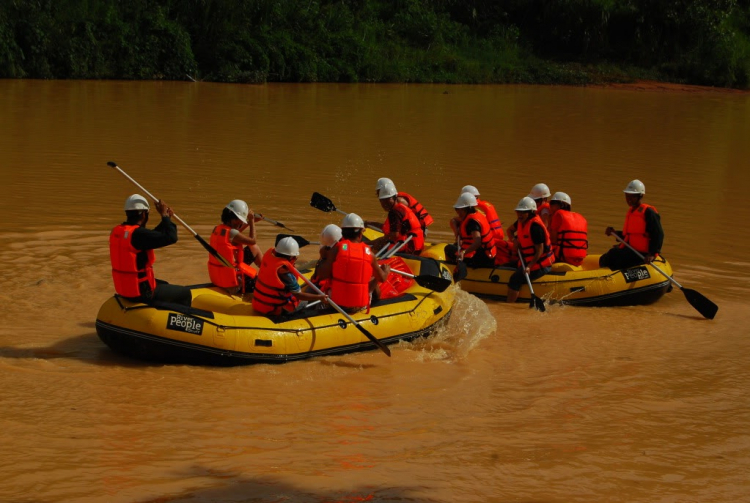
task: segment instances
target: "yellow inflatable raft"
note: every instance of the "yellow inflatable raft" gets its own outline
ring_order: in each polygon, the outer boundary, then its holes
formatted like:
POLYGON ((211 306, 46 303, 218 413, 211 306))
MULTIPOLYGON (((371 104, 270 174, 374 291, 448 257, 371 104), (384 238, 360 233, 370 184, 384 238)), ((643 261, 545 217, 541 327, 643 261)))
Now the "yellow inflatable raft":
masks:
MULTIPOLYGON (((551 273, 532 282, 535 295, 549 302, 583 306, 609 306, 642 305, 654 303, 672 288, 670 281, 652 266, 644 264, 622 270, 613 271, 608 268, 600 268, 598 264, 600 255, 588 255, 581 266, 559 263, 553 264, 551 273)), ((460 286, 463 290, 480 296, 504 300, 507 296, 508 281, 515 268, 467 268, 467 277, 460 281, 460 286)), ((444 261, 444 251, 445 243, 428 246, 422 255, 444 261)), ((657 267, 670 276, 674 273, 666 259, 659 257, 655 263, 657 267)), ((524 283, 520 291, 519 302, 527 302, 531 301, 528 286, 524 283)))
MULTIPOLYGON (((192 286, 193 301, 191 309, 168 304, 157 307, 130 302, 116 295, 107 300, 97 314, 96 327, 100 339, 115 351, 135 358, 164 362, 222 365, 234 365, 254 363, 278 363, 320 356, 375 349, 376 345, 342 315, 330 308, 323 310, 313 307, 278 319, 256 314, 252 309, 250 296, 232 296, 215 286, 192 286)), ((455 290, 452 286, 441 292, 425 288, 410 279, 399 295, 373 304, 369 312, 361 312, 351 315, 363 328, 385 345, 428 335, 448 320, 453 304, 455 290)), ((415 275, 435 275, 450 281, 451 271, 445 266, 432 259, 404 256, 403 260, 415 275)))

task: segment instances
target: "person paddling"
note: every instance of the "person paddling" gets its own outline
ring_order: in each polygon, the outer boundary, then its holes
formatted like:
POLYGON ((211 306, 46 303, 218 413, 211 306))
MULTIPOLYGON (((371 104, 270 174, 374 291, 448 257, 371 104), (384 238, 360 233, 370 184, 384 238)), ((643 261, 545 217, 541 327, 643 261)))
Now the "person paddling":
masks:
POLYGON ((112 229, 109 240, 110 255, 114 285, 117 294, 131 301, 151 304, 159 302, 173 303, 190 307, 192 300, 190 288, 171 284, 155 278, 153 267, 155 260, 154 250, 174 244, 178 241, 177 226, 170 220, 174 213, 170 207, 162 200, 156 201, 156 209, 161 217, 161 222, 152 230, 145 228, 149 218, 150 204, 141 194, 132 194, 125 202, 126 221, 112 229))
POLYGON ((369 246, 363 242, 364 221, 358 215, 351 213, 345 216, 341 224, 342 237, 332 248, 325 261, 319 268, 318 277, 325 281, 329 279, 331 288, 330 293, 331 301, 350 312, 358 311, 369 307, 380 295, 379 283, 385 282, 390 272, 389 264, 379 265, 377 259, 369 246))
POLYGON ((221 216, 221 224, 213 229, 209 244, 235 268, 230 268, 221 263, 214 255, 209 254, 208 265, 209 276, 212 283, 217 286, 225 289, 231 294, 239 292, 252 292, 257 271, 249 265, 255 263, 259 268, 261 264, 261 251, 256 241, 255 222, 262 220, 261 216, 256 216, 249 208, 245 201, 237 199, 229 202, 223 210, 221 216), (242 233, 247 227, 248 235, 242 233))
POLYGON ((258 313, 270 316, 277 316, 290 313, 306 306, 299 301, 327 301, 327 296, 312 293, 302 292, 297 277, 297 272, 294 265, 299 255, 299 244, 291 237, 286 237, 278 241, 275 247, 269 248, 264 255, 256 281, 252 304, 253 309, 258 313))
POLYGON ((477 201, 474 195, 468 192, 463 192, 453 206, 457 215, 451 222, 451 226, 455 227, 457 235, 457 244, 450 244, 445 247, 446 261, 454 264, 464 260, 468 266, 475 268, 482 267, 493 267, 495 263, 496 252, 495 237, 485 215, 477 210, 477 201))
POLYGON ((626 202, 629 206, 622 231, 617 231, 611 226, 606 228, 605 233, 608 237, 614 232, 627 243, 643 255, 643 259, 623 244, 616 245, 600 257, 599 263, 600 267, 608 267, 613 270, 623 269, 644 263, 651 263, 660 253, 664 238, 664 234, 660 219, 660 215, 655 207, 641 202, 645 192, 645 185, 638 179, 631 181, 624 190, 626 202))
POLYGON ((518 220, 513 224, 517 231, 515 235, 515 246, 522 253, 523 261, 519 259, 517 269, 509 278, 507 302, 514 303, 518 298, 521 286, 526 283, 526 274, 532 281, 550 272, 551 266, 556 260, 551 250, 551 244, 548 230, 536 212, 536 203, 531 197, 524 197, 519 202, 515 210, 518 220))

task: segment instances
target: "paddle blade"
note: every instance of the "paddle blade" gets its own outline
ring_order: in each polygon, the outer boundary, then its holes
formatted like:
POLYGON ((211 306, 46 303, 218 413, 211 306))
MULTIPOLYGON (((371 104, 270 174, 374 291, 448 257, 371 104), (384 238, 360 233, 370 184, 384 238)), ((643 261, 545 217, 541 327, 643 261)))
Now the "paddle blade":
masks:
POLYGON ((715 316, 718 310, 718 306, 714 303, 698 292, 692 289, 682 288, 682 290, 688 302, 707 319, 714 319, 715 316))
POLYGON ((454 282, 458 282, 466 278, 468 274, 468 270, 465 262, 459 261, 454 272, 454 282))
POLYGON ((543 300, 535 295, 532 295, 532 302, 535 308, 541 312, 545 312, 546 308, 543 300))
POLYGON ((317 192, 313 192, 310 205, 315 208, 325 212, 329 212, 336 211, 336 207, 330 199, 317 192))
POLYGON ((443 292, 450 286, 452 282, 448 279, 441 277, 434 276, 428 275, 419 275, 414 277, 415 281, 421 286, 428 289, 438 292, 443 292))
POLYGON ((311 244, 310 242, 301 236, 296 235, 284 234, 277 234, 275 241, 275 245, 278 245, 279 241, 284 238, 289 237, 293 238, 301 248, 308 245, 311 244))
POLYGON ((374 337, 370 332, 365 329, 358 323, 354 323, 355 326, 369 339, 388 356, 390 357, 391 353, 388 347, 384 345, 381 341, 374 337))
POLYGON ((198 234, 194 234, 194 236, 205 249, 220 262, 225 266, 231 268, 235 267, 224 257, 220 254, 209 244, 202 238, 198 234))

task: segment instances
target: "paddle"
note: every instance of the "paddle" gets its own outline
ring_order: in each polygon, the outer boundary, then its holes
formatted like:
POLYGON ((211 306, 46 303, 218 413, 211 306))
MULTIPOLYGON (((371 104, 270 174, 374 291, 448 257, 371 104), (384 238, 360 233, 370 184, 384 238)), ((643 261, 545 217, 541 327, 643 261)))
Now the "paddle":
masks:
POLYGON ((291 232, 295 232, 287 227, 282 223, 268 218, 263 216, 262 214, 258 214, 261 218, 261 219, 270 223, 276 226, 289 230, 291 232))
POLYGON ((531 298, 530 302, 529 307, 534 307, 541 312, 545 312, 546 309, 543 300, 536 296, 533 290, 532 284, 529 275, 526 271, 526 265, 524 261, 522 253, 520 247, 517 251, 524 273, 526 281, 530 290, 531 298))
POLYGON ((411 240, 413 236, 409 235, 404 241, 397 244, 392 247, 388 252, 383 254, 379 259, 386 259, 391 257, 407 244, 411 240))
POLYGON ((443 292, 451 285, 451 281, 440 276, 426 275, 414 275, 400 270, 390 269, 391 272, 414 279, 418 285, 431 290, 439 292, 443 292))
MULTIPOLYGON (((208 243, 202 238, 178 216, 174 213, 173 217, 186 229, 193 234, 193 235, 203 247, 223 265, 227 267, 234 268, 234 266, 224 257, 220 254, 208 243)), ((121 169, 116 163, 109 161, 107 165, 119 171, 124 176, 156 202, 160 200, 157 198, 121 169)))
POLYGON ((280 240, 289 237, 293 238, 301 248, 311 244, 320 245, 320 242, 314 241, 309 241, 302 236, 286 234, 278 234, 275 240, 275 244, 278 244, 280 240))
MULTIPOLYGON (((325 196, 317 192, 313 192, 310 203, 311 206, 324 212, 330 212, 335 211, 345 215, 349 214, 348 213, 337 208, 331 200, 325 196)), ((377 231, 382 232, 380 228, 370 225, 365 226, 377 231)))
MULTIPOLYGON (((327 303, 345 317, 353 324, 369 339, 388 356, 392 356, 390 350, 380 341, 363 327, 344 310, 336 304, 329 298, 327 303)), ((308 285, 317 293, 321 295, 325 295, 318 287, 307 278, 297 271, 297 273, 304 281, 308 285)))
MULTIPOLYGON (((700 293, 691 289, 686 289, 652 262, 649 265, 651 266, 681 289, 687 300, 701 315, 708 319, 714 319, 718 310, 718 306, 700 293)), ((616 233, 611 234, 620 242, 626 246, 640 258, 645 261, 644 256, 621 238, 616 233)))
POLYGON ((457 246, 456 257, 456 270, 454 270, 453 276, 454 282, 458 282, 462 280, 467 277, 468 273, 466 263, 462 260, 457 259, 458 253, 461 248, 461 241, 460 234, 456 235, 457 240, 456 242, 457 246))

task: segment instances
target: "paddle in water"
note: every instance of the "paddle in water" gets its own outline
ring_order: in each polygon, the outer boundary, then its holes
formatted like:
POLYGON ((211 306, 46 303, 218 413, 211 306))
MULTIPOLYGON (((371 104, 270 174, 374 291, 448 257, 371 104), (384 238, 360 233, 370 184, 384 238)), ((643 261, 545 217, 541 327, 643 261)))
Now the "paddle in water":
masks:
MULTIPOLYGON (((708 319, 713 319, 717 313, 718 309, 717 305, 697 291, 685 288, 679 283, 654 264, 654 262, 647 264, 655 269, 673 283, 678 286, 685 296, 686 300, 703 316, 708 319)), ((640 258, 645 261, 645 257, 628 243, 626 242, 616 234, 612 233, 616 240, 628 247, 632 251, 640 258)))
POLYGON ((529 306, 530 308, 534 307, 541 312, 545 312, 546 308, 543 300, 535 295, 529 274, 526 271, 526 265, 521 251, 519 247, 518 254, 527 284, 529 288, 531 297, 529 306))
MULTIPOLYGON (((363 327, 344 310, 330 299, 326 300, 328 304, 349 320, 352 324, 389 357, 391 356, 390 349, 363 327)), ((298 276, 302 278, 305 283, 309 286, 317 293, 321 295, 325 295, 313 282, 297 271, 298 276)))

